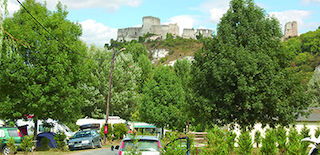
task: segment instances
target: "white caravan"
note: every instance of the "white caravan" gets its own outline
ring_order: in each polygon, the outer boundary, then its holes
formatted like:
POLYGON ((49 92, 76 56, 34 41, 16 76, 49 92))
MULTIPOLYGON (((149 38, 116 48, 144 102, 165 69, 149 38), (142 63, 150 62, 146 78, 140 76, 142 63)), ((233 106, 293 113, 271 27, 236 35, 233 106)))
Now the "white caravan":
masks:
MULTIPOLYGON (((38 128, 37 134, 44 132, 51 132, 58 133, 60 130, 60 132, 64 132, 67 137, 68 138, 72 137, 74 133, 64 124, 62 123, 58 123, 58 121, 50 119, 49 119, 44 122, 54 125, 52 126, 54 127, 50 128, 44 127, 44 124, 42 120, 38 120, 38 128)), ((16 121, 16 125, 19 126, 23 126, 27 125, 27 129, 28 135, 33 135, 34 131, 34 123, 32 119, 25 120, 21 119, 20 119, 16 121)))

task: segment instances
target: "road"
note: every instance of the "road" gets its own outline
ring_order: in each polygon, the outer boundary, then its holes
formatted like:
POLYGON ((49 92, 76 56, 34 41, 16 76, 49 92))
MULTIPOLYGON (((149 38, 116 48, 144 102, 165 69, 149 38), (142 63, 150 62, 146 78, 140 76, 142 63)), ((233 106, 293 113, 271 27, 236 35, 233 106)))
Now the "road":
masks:
POLYGON ((109 148, 101 148, 103 149, 99 148, 101 149, 96 149, 92 150, 88 149, 89 150, 79 152, 75 151, 70 155, 115 155, 115 151, 111 151, 111 149, 109 148))

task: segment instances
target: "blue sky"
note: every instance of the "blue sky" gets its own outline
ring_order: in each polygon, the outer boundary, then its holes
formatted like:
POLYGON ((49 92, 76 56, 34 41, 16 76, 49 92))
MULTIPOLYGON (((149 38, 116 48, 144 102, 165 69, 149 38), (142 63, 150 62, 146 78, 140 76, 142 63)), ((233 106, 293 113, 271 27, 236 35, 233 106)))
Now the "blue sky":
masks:
MULTIPOLYGON (((60 0, 62 4, 67 6, 69 13, 67 18, 71 21, 81 23, 83 30, 83 36, 80 38, 89 44, 95 44, 102 47, 105 43, 109 43, 110 39, 116 39, 117 35, 117 29, 129 27, 142 26, 142 20, 143 16, 152 16, 160 18, 162 24, 177 23, 180 29, 180 33, 182 33, 183 28, 207 28, 216 31, 216 26, 222 16, 227 10, 229 7, 229 0, 158 0, 60 0)), ((276 16, 282 25, 281 29, 284 29, 284 23, 291 21, 298 21, 298 34, 316 30, 320 25, 320 0, 255 0, 254 2, 265 10, 268 14, 276 16)), ((10 14, 19 9, 20 7, 16 0, 9 0, 8 8, 10 14)), ((50 10, 54 10, 58 0, 47 0, 47 6, 50 10)), ((37 0, 39 2, 43 4, 44 0, 37 0)), ((22 2, 25 0, 19 0, 22 2)))

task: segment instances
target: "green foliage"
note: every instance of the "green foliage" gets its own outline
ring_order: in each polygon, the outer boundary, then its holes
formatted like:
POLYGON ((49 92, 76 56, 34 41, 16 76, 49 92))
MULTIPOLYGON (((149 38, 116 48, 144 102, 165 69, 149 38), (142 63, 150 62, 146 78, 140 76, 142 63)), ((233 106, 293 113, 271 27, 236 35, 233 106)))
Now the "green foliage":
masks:
POLYGON ((247 131, 243 129, 241 130, 241 134, 238 139, 238 143, 239 147, 238 154, 243 155, 251 155, 253 154, 252 150, 253 152, 253 146, 252 139, 250 135, 250 132, 247 131))
POLYGON ((302 137, 298 132, 296 129, 297 128, 291 128, 289 132, 288 143, 287 149, 287 153, 291 155, 300 155, 301 142, 299 141, 303 138, 302 137))
POLYGON ((226 141, 228 145, 228 149, 230 149, 228 151, 230 152, 234 150, 235 146, 234 147, 235 140, 237 136, 234 132, 230 131, 227 132, 227 136, 226 139, 227 137, 226 141))
POLYGON ((35 149, 38 151, 46 151, 50 150, 49 144, 50 140, 48 138, 44 137, 42 138, 41 138, 40 142, 40 146, 39 146, 35 149))
POLYGON ((263 9, 257 6, 253 1, 239 0, 232 0, 228 11, 223 16, 218 26, 217 35, 212 38, 206 38, 202 39, 204 47, 195 54, 195 60, 192 66, 193 83, 192 86, 197 97, 202 101, 197 104, 192 104, 190 109, 195 110, 194 114, 201 114, 201 117, 194 116, 199 121, 204 121, 221 125, 224 124, 236 123, 253 129, 253 125, 260 122, 264 128, 268 123, 272 128, 278 124, 287 125, 293 123, 298 115, 306 115, 305 111, 309 105, 307 101, 307 96, 302 86, 300 77, 295 74, 294 70, 288 68, 292 59, 291 53, 286 53, 280 45, 281 43, 280 39, 274 39, 282 36, 278 20, 273 17, 268 16, 263 9))
POLYGON ((67 149, 66 147, 66 143, 65 139, 66 141, 66 136, 64 132, 59 131, 59 132, 55 134, 54 138, 55 142, 56 140, 57 148, 61 150, 65 150, 67 149))
POLYGON ((262 139, 262 146, 260 150, 260 153, 263 155, 273 155, 277 154, 276 139, 275 133, 273 129, 267 129, 265 134, 265 138, 262 139))
MULTIPOLYGON (((303 127, 300 132, 301 138, 305 138, 310 137, 310 130, 306 125, 306 123, 304 123, 303 127)), ((301 142, 300 154, 303 155, 303 154, 307 154, 308 145, 309 147, 310 143, 308 142, 301 142)))
POLYGON ((317 139, 320 135, 320 125, 318 125, 316 130, 315 131, 315 135, 314 135, 317 139))
POLYGON ((33 137, 25 135, 22 140, 21 144, 20 145, 21 150, 24 151, 24 154, 28 154, 27 153, 32 151, 32 147, 34 146, 32 142, 33 138, 33 137))
MULTIPOLYGON (((133 44, 130 44, 128 48, 131 48, 131 51, 123 52, 119 53, 115 57, 113 75, 112 80, 112 84, 110 105, 110 109, 109 114, 116 115, 126 120, 131 120, 132 114, 136 112, 138 108, 138 104, 140 99, 138 92, 138 87, 140 84, 140 79, 142 71, 138 65, 138 64, 134 62, 132 55, 129 53, 136 53, 139 51, 131 52, 133 49, 141 47, 137 45, 137 47, 133 44)), ((83 94, 86 98, 84 107, 82 109, 82 113, 87 116, 94 118, 103 118, 106 113, 106 106, 108 95, 110 78, 111 68, 111 58, 113 51, 109 51, 106 49, 98 48, 93 46, 88 52, 91 57, 95 59, 99 59, 102 61, 95 61, 91 64, 92 68, 90 71, 91 73, 89 77, 90 81, 85 84, 81 85, 81 89, 83 90, 83 94)), ((145 58, 143 54, 138 57, 139 60, 145 58)), ((146 69, 145 74, 148 74, 146 69)), ((143 76, 148 78, 148 75, 143 76)))
POLYGON ((256 147, 259 148, 259 143, 260 145, 262 138, 261 140, 262 136, 261 138, 261 132, 258 130, 257 129, 254 135, 254 143, 256 143, 256 147))
POLYGON ((168 125, 171 130, 175 128, 181 131, 185 128, 187 120, 184 110, 185 104, 185 93, 182 87, 181 82, 171 67, 159 66, 154 70, 154 75, 152 79, 146 83, 144 87, 142 92, 143 94, 141 104, 139 107, 139 112, 142 120, 148 123, 156 124, 158 128, 159 127, 164 127, 168 125))
POLYGON ((310 95, 311 103, 310 107, 318 107, 320 104, 320 74, 318 72, 314 72, 312 77, 308 84, 307 85, 308 94, 310 95))
POLYGON ((159 62, 160 60, 160 63, 163 63, 167 61, 168 60, 168 56, 167 56, 160 58, 159 62))
POLYGON ((125 154, 128 155, 141 155, 142 153, 136 148, 139 148, 139 144, 138 142, 139 140, 135 134, 131 135, 128 137, 130 138, 132 143, 134 144, 129 146, 131 146, 130 149, 128 145, 128 153, 125 154))
POLYGON ((116 138, 121 139, 123 138, 123 134, 124 135, 127 133, 128 129, 126 125, 127 124, 121 123, 117 124, 113 124, 113 132, 116 138))
POLYGON ((203 151, 202 154, 205 155, 209 154, 220 155, 224 155, 228 154, 229 151, 228 147, 228 143, 226 142, 226 138, 227 138, 225 133, 220 130, 216 125, 213 129, 207 132, 207 140, 208 144, 207 145, 203 151))
POLYGON ((8 143, 6 143, 6 144, 10 150, 10 154, 15 154, 17 150, 17 148, 19 147, 15 146, 15 142, 14 138, 11 137, 7 139, 8 143))
POLYGON ((287 131, 286 131, 285 127, 284 127, 280 125, 280 126, 277 127, 275 131, 275 135, 277 140, 278 146, 277 145, 278 151, 281 154, 285 154, 285 152, 287 149, 287 134, 286 136, 287 131))
MULTIPOLYGON (((74 121, 81 117, 81 109, 83 101, 83 97, 78 85, 85 82, 88 76, 87 67, 80 55, 85 55, 86 47, 80 39, 82 32, 80 24, 71 22, 67 18, 68 13, 61 3, 56 4, 56 11, 49 11, 44 4, 38 3, 33 0, 29 0, 22 3, 36 19, 41 19, 41 24, 48 29, 51 34, 47 32, 36 22, 32 18, 22 7, 12 17, 4 19, 3 27, 7 32, 31 46, 24 46, 18 43, 15 49, 19 54, 13 54, 12 57, 1 57, 0 74, 1 83, 0 86, 0 109, 4 109, 0 114, 0 118, 11 119, 22 118, 24 114, 32 114, 43 119, 51 118, 55 120, 59 120, 63 122, 74 121), (51 33, 63 43, 71 49, 76 49, 77 54, 70 51, 52 37, 51 33)), ((4 54, 11 51, 1 50, 0 52, 4 54)))
MULTIPOLYGON (((108 130, 107 137, 108 140, 112 140, 112 134, 114 134, 112 127, 112 126, 109 122, 108 126, 108 130)), ((105 124, 103 124, 103 125, 100 129, 99 134, 102 139, 104 136, 104 132, 105 124)))

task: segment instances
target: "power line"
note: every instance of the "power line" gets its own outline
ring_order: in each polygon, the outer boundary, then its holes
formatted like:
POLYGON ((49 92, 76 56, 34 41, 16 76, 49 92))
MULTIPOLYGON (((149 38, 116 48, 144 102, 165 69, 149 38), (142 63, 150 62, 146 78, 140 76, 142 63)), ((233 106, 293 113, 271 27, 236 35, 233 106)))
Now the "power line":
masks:
POLYGON ((65 47, 74 53, 82 57, 93 60, 103 60, 108 58, 99 59, 95 59, 87 57, 77 52, 76 52, 64 44, 56 37, 51 33, 37 20, 25 7, 19 0, 16 1, 24 8, 24 9, 39 25, 48 33, 57 41, 65 47))

